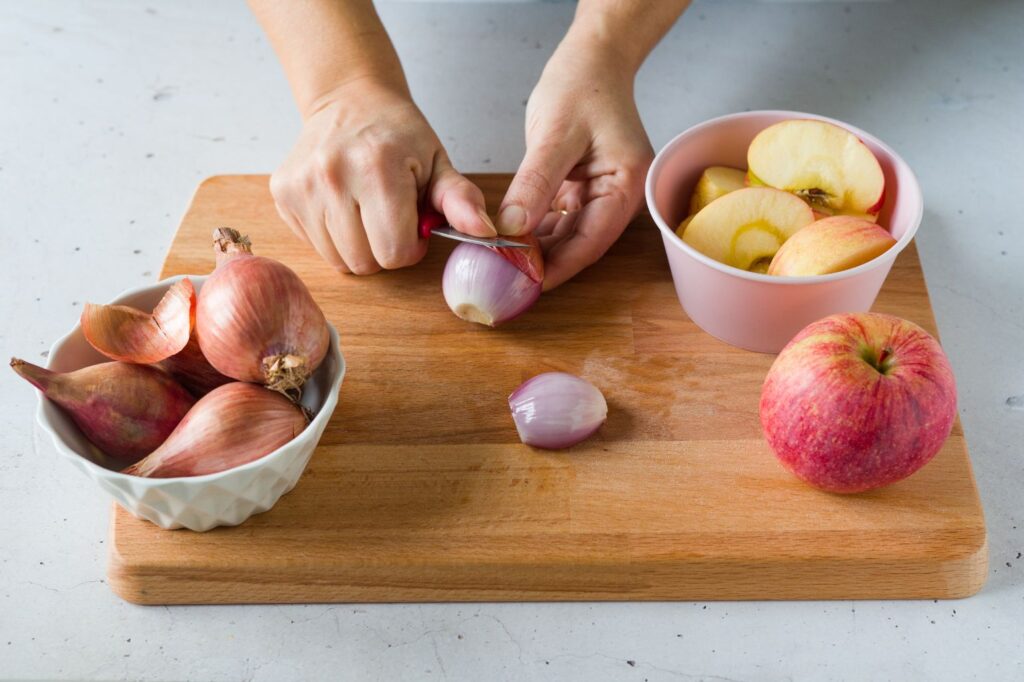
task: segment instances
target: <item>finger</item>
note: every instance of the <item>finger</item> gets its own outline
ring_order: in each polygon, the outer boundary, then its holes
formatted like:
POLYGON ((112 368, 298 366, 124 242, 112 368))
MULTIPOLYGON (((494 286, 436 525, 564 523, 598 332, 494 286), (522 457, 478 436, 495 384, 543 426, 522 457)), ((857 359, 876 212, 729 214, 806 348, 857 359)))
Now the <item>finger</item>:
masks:
POLYGON ((497 237, 497 231, 487 213, 483 193, 476 185, 455 170, 446 155, 438 154, 435 159, 429 198, 432 206, 443 214, 448 221, 456 230, 470 235, 488 238, 497 237))
POLYGON ((580 158, 582 152, 567 144, 552 142, 541 142, 528 147, 526 154, 503 200, 497 220, 499 234, 516 235, 528 233, 534 230, 550 209, 552 201, 566 176, 580 158))
POLYGON ((563 211, 572 212, 581 210, 584 205, 592 198, 587 196, 587 189, 590 183, 586 181, 566 180, 562 185, 557 193, 555 198, 552 202, 551 209, 555 211, 563 211))
POLYGON ((559 221, 563 214, 558 211, 551 211, 541 221, 537 228, 534 230, 533 235, 540 239, 551 235, 554 231, 559 221))
POLYGON ((545 278, 543 287, 546 291, 558 286, 598 260, 619 237, 632 217, 628 208, 628 202, 617 192, 593 200, 580 211, 575 223, 575 230, 569 238, 552 248, 545 258, 545 278))
POLYGON ((335 246, 346 266, 347 271, 359 275, 373 274, 381 269, 371 249, 360 214, 360 208, 351 197, 332 195, 326 217, 327 232, 331 243, 335 246))
POLYGON ((280 217, 290 229, 303 243, 312 248, 312 244, 297 217, 287 208, 279 202, 275 201, 275 207, 280 217))
POLYGON ((359 206, 365 238, 376 262, 385 269, 396 269, 418 263, 426 253, 426 240, 420 239, 417 229, 417 190, 415 177, 410 169, 397 166, 361 183, 359 206))
POLYGON ((634 188, 625 194, 642 193, 643 183, 643 176, 638 177, 636 172, 629 173, 622 171, 606 172, 580 179, 573 179, 573 175, 580 169, 577 165, 570 174, 569 178, 562 185, 553 200, 551 210, 579 211, 587 204, 594 200, 603 196, 624 192, 624 187, 634 188))
POLYGON ((337 270, 346 273, 350 271, 334 244, 328 231, 326 223, 327 219, 325 212, 312 206, 309 210, 305 211, 301 221, 302 228, 308 240, 321 258, 337 270))
POLYGON ((568 212, 556 211, 551 214, 542 221, 542 225, 549 220, 549 216, 554 218, 554 225, 550 232, 544 236, 538 236, 538 240, 543 253, 547 254, 551 251, 559 244, 566 240, 572 233, 580 214, 578 211, 568 212))

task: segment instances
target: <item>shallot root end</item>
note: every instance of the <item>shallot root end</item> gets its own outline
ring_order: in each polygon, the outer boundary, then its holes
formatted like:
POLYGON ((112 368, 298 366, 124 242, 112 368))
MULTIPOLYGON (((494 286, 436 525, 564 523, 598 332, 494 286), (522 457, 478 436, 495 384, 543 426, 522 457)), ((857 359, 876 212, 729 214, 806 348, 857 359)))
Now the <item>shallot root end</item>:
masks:
POLYGON ((309 363, 305 357, 292 354, 281 354, 264 358, 263 363, 266 380, 265 383, 266 387, 282 394, 296 402, 301 398, 301 387, 310 375, 309 363))

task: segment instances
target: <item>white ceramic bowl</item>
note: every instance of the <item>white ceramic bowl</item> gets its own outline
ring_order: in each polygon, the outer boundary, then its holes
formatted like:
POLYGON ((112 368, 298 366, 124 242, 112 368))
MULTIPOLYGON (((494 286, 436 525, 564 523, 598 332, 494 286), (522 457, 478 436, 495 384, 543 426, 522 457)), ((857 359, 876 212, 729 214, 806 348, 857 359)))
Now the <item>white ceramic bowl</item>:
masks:
POLYGON ((808 113, 787 111, 753 111, 723 116, 698 124, 678 135, 657 154, 646 179, 646 197, 650 213, 661 232, 678 298, 687 315, 706 332, 728 343, 751 351, 778 353, 798 331, 814 321, 834 313, 866 311, 870 309, 897 256, 913 239, 923 216, 923 198, 917 181, 908 164, 886 144, 868 133, 843 122, 808 113), (877 222, 889 230, 898 243, 873 260, 848 270, 823 276, 778 277, 744 271, 713 260, 687 244, 674 232, 687 212, 690 194, 703 169, 714 164, 746 169, 746 151, 752 139, 764 128, 786 119, 815 119, 829 122, 851 131, 870 148, 880 162, 886 181, 885 199, 877 222))
MULTIPOLYGON (((336 406, 345 368, 337 331, 331 326, 329 351, 321 365, 303 387, 302 404, 315 415, 302 433, 284 446, 257 460, 222 472, 200 476, 156 479, 129 476, 101 466, 97 451, 62 410, 39 394, 37 421, 51 437, 58 453, 95 481, 123 507, 134 515, 167 529, 186 528, 197 531, 240 524, 252 515, 269 510, 280 497, 294 487, 305 468, 336 406)), ((48 368, 57 371, 70 371, 109 360, 90 347, 78 326, 56 342, 50 350, 48 368)), ((178 276, 141 288, 125 291, 112 302, 129 305, 150 311, 171 285, 183 278, 178 276)), ((198 291, 206 276, 189 276, 198 291)))

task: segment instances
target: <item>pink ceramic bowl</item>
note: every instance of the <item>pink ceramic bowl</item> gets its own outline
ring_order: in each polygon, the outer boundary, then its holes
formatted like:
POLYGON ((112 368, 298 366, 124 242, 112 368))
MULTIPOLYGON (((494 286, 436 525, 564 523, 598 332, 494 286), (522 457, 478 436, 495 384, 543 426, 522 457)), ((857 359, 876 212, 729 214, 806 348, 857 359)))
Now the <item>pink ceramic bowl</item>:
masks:
POLYGON ((870 309, 897 255, 912 241, 924 213, 921 189, 911 169, 893 150, 873 136, 848 124, 821 116, 792 111, 753 111, 719 117, 692 127, 674 138, 656 156, 646 180, 646 197, 649 210, 661 232, 679 301, 690 318, 706 332, 728 343, 754 352, 778 353, 797 332, 811 322, 834 313, 866 311, 870 309), (823 120, 844 127, 856 135, 874 152, 882 167, 886 182, 885 200, 877 222, 897 238, 897 244, 874 260, 847 271, 826 275, 799 277, 780 277, 748 272, 718 262, 693 249, 674 233, 677 226, 686 216, 691 192, 702 171, 711 164, 745 168, 747 146, 758 132, 776 122, 796 118, 823 120))

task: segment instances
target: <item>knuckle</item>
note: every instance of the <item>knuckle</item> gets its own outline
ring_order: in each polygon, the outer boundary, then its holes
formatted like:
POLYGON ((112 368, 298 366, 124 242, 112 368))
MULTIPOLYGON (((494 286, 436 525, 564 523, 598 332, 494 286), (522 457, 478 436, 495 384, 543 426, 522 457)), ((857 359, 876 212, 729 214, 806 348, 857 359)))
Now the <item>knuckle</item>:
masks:
POLYGON ((311 172, 309 180, 311 181, 333 189, 339 188, 342 184, 338 166, 336 159, 333 155, 325 151, 318 151, 313 154, 311 161, 311 172))
POLYGON ((269 188, 272 196, 276 202, 286 205, 291 194, 293 183, 292 176, 286 170, 280 169, 272 174, 269 183, 269 188))

